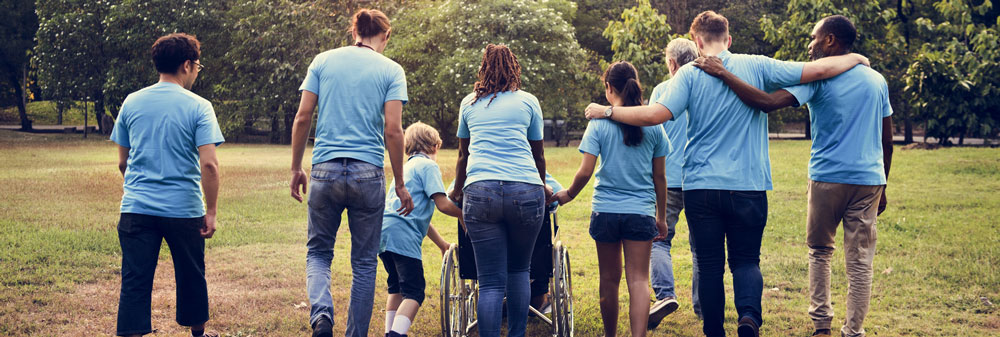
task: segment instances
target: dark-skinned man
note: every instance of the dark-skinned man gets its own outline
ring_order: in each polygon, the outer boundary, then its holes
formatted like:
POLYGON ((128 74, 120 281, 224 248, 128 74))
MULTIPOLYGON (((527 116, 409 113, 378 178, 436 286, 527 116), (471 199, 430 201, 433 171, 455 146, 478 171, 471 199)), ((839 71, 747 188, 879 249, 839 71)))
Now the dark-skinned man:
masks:
MULTIPOLYGON (((861 65, 830 79, 785 88, 769 94, 748 84, 726 70, 719 58, 701 58, 695 65, 708 73, 721 79, 748 105, 766 111, 808 103, 813 138, 809 171, 807 224, 807 238, 810 260, 809 270, 811 303, 809 310, 815 329, 813 336, 831 336, 833 313, 830 297, 830 266, 837 227, 843 222, 848 286, 847 313, 840 335, 852 337, 865 335, 862 324, 868 310, 872 277, 872 267, 876 241, 876 218, 886 207, 885 187, 892 155, 891 110, 886 82, 882 75, 868 67, 861 65)), ((852 22, 844 16, 836 15, 827 17, 818 22, 812 32, 809 53, 812 59, 849 54, 858 34, 852 22)))

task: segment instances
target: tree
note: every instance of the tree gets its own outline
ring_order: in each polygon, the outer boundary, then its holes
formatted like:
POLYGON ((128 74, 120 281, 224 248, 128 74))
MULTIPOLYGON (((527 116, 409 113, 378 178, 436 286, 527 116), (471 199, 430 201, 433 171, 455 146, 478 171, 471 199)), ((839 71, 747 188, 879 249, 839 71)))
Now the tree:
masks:
POLYGON ((386 51, 386 55, 401 64, 406 71, 410 101, 405 107, 404 124, 422 120, 436 127, 441 133, 446 146, 455 146, 459 103, 470 92, 476 79, 484 47, 490 43, 503 43, 510 47, 517 57, 522 68, 523 89, 539 98, 545 118, 564 119, 572 109, 571 117, 577 117, 582 109, 591 80, 585 76, 586 55, 575 39, 573 27, 569 23, 575 14, 575 8, 572 3, 562 0, 542 2, 519 0, 500 0, 496 1, 457 1, 420 3, 402 12, 394 25, 393 39, 386 51))
POLYGON ((32 130, 32 122, 27 116, 25 95, 26 97, 27 75, 28 64, 30 60, 29 53, 34 45, 34 37, 38 27, 38 19, 35 13, 34 0, 13 0, 3 2, 0 6, 0 36, 4 37, 0 45, 0 79, 5 85, 9 85, 13 90, 3 89, 0 93, 4 101, 15 101, 18 109, 22 130, 32 130))
MULTIPOLYGON (((669 73, 665 60, 664 49, 671 39, 671 27, 666 23, 667 17, 651 7, 649 1, 642 0, 637 6, 624 10, 620 16, 621 21, 610 21, 602 34, 611 41, 611 48, 614 53, 613 61, 628 61, 636 67, 639 73, 640 81, 648 90, 667 78, 669 73)), ((602 63, 601 68, 607 68, 607 63, 602 63)))

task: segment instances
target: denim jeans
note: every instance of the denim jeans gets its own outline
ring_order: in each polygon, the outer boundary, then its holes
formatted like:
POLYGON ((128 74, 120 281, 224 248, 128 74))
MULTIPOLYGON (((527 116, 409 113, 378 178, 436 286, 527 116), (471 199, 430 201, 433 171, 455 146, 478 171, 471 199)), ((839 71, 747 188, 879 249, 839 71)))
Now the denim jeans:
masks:
POLYGON ((668 189, 667 194, 666 217, 668 232, 666 239, 662 241, 654 241, 652 245, 650 264, 650 280, 655 296, 657 300, 662 300, 668 297, 676 297, 674 286, 674 277, 672 268, 671 245, 672 239, 675 235, 675 228, 679 218, 679 214, 683 208, 683 192, 678 189, 668 189))
POLYGON ((508 317, 508 337, 521 337, 525 335, 530 292, 529 287, 529 267, 534 245, 542 223, 545 204, 543 186, 526 183, 490 180, 476 182, 464 188, 463 213, 475 256, 479 286, 478 321, 479 335, 483 337, 499 337, 501 332, 503 300, 506 292, 508 317))
POLYGON ((761 241, 767 218, 767 198, 766 191, 693 190, 684 191, 686 211, 691 237, 691 247, 697 254, 698 263, 699 293, 703 318, 703 331, 706 336, 726 336, 723 329, 725 302, 723 279, 727 250, 729 266, 733 276, 734 302, 739 318, 750 317, 759 325, 763 324, 761 304, 763 282, 759 266, 761 241))
POLYGON ((122 279, 117 320, 117 335, 146 334, 152 332, 151 323, 151 296, 155 271, 162 241, 166 240, 174 264, 176 288, 176 322, 183 326, 193 326, 202 324, 209 320, 207 287, 205 276, 205 262, 204 257, 205 239, 201 237, 200 230, 204 225, 204 217, 190 218, 171 218, 122 212, 118 226, 119 239, 122 251, 122 279))
POLYGON ((343 211, 347 210, 349 227, 351 234, 351 257, 352 281, 346 326, 346 336, 367 336, 372 313, 377 266, 377 257, 380 240, 385 199, 385 181, 383 168, 361 161, 344 158, 337 158, 332 160, 314 165, 311 172, 311 183, 308 202, 307 291, 311 307, 310 324, 325 316, 333 322, 333 305, 330 289, 330 269, 333 256, 333 250, 343 211))

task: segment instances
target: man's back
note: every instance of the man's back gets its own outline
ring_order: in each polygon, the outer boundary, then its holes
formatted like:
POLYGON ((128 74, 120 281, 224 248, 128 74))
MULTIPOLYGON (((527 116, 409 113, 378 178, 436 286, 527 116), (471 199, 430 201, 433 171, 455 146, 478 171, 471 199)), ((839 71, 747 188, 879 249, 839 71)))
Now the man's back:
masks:
POLYGON ((784 88, 794 95, 799 104, 808 103, 813 137, 809 172, 810 180, 837 183, 863 185, 884 185, 886 181, 883 163, 882 142, 882 119, 891 115, 892 111, 889 101, 887 83, 881 74, 867 66, 859 65, 850 70, 830 79, 784 88))
POLYGON ((214 111, 210 102, 174 83, 160 82, 128 95, 123 105, 110 139, 129 150, 129 157, 124 179, 124 191, 121 208, 121 213, 135 213, 167 217, 199 217, 205 214, 200 183, 201 179, 198 146, 210 144, 220 144, 225 141, 218 126, 214 111))

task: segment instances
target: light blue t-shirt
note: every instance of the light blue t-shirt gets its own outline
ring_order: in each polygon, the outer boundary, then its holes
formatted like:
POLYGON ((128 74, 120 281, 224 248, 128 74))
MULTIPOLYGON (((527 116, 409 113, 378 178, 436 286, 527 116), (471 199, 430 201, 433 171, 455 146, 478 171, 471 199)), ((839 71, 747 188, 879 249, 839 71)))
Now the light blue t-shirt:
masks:
POLYGON ((401 203, 395 192, 395 183, 386 195, 380 245, 380 252, 388 251, 401 255, 419 260, 422 256, 421 245, 427 233, 436 205, 432 198, 436 194, 444 194, 445 192, 440 170, 436 162, 425 155, 417 153, 410 157, 404 166, 404 183, 412 198, 414 205, 413 211, 405 217, 395 211, 401 207, 401 203))
POLYGON ((490 102, 491 94, 473 103, 474 94, 470 94, 463 99, 461 104, 457 138, 470 138, 465 186, 482 180, 495 180, 521 182, 539 185, 543 184, 539 176, 529 142, 543 140, 543 127, 542 112, 537 98, 528 92, 519 90, 511 92, 501 92, 490 102))
POLYGON ((799 104, 808 103, 810 114, 812 141, 811 156, 809 166, 809 178, 814 181, 860 185, 886 185, 881 138, 883 118, 892 115, 887 84, 883 76, 869 67, 859 64, 850 70, 830 79, 784 88, 796 98, 799 104))
POLYGON ((204 216, 205 210, 201 185, 201 171, 198 147, 209 144, 221 145, 224 141, 212 104, 208 101, 175 83, 160 82, 128 95, 123 102, 110 139, 121 146, 130 149, 124 179, 121 212, 178 218, 192 218, 204 216))
POLYGON ((671 150, 670 142, 661 126, 642 127, 643 135, 642 140, 637 146, 626 146, 623 141, 623 134, 617 122, 604 119, 596 119, 590 121, 579 145, 579 151, 600 157, 592 201, 593 212, 603 212, 625 214, 638 214, 656 217, 656 197, 653 179, 653 159, 666 156, 671 150))
MULTIPOLYGON (((682 188, 684 156, 684 151, 687 141, 687 135, 688 119, 687 114, 682 114, 673 120, 669 120, 663 123, 662 126, 672 146, 672 149, 665 159, 666 164, 667 188, 682 188)), ((659 84, 654 88, 650 97, 650 102, 656 102, 665 93, 669 79, 659 84)))
MULTIPOLYGON (((681 67, 669 82, 665 94, 656 102, 670 109, 676 119, 688 114, 688 141, 684 151, 683 190, 711 189, 717 190, 762 191, 772 189, 768 142, 767 114, 746 105, 719 79, 711 76, 689 63, 681 67)), ((768 92, 800 83, 804 63, 780 61, 757 55, 734 54, 724 51, 718 55, 726 69, 747 83, 768 92)))
POLYGON ((300 89, 318 94, 318 115, 312 161, 313 165, 337 158, 350 158, 360 160, 380 167, 384 166, 384 103, 395 100, 403 101, 404 105, 408 101, 406 79, 402 67, 390 59, 370 49, 356 46, 346 46, 318 54, 311 63, 300 89))

